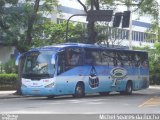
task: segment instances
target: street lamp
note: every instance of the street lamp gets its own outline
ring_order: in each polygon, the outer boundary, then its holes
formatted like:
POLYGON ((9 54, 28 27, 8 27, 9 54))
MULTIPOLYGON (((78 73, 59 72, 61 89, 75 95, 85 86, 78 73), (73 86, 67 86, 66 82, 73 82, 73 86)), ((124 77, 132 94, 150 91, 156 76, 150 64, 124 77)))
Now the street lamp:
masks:
POLYGON ((66 42, 68 42, 68 28, 69 22, 72 17, 79 16, 86 16, 86 14, 75 14, 71 16, 70 16, 67 21, 66 30, 66 42))

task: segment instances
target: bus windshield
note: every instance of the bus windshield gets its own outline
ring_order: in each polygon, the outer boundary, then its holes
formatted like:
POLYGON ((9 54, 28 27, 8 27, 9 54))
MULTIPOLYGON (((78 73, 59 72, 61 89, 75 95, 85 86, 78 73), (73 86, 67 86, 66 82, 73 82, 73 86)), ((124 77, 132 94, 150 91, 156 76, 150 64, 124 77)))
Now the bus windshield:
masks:
POLYGON ((38 80, 46 78, 50 78, 54 76, 55 69, 55 65, 51 64, 51 60, 52 56, 54 53, 51 51, 33 51, 35 52, 30 52, 26 54, 25 59, 22 75, 23 78, 31 79, 36 80, 38 80))

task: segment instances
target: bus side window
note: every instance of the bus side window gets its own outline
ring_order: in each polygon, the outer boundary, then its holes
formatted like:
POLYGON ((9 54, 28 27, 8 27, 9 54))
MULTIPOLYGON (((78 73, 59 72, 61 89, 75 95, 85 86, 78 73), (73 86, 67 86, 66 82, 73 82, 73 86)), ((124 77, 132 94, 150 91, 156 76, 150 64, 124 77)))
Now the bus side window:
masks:
POLYGON ((109 64, 110 66, 114 66, 114 61, 115 63, 114 59, 114 55, 113 51, 110 51, 108 55, 109 55, 109 64))
POLYGON ((86 49, 85 56, 85 63, 89 65, 101 65, 102 63, 101 58, 101 54, 99 50, 95 49, 86 49))
POLYGON ((122 57, 123 65, 125 66, 129 66, 129 57, 127 52, 123 52, 121 56, 122 57))
POLYGON ((148 67, 149 65, 148 56, 146 52, 142 57, 143 57, 143 59, 142 63, 143 67, 148 67))
POLYGON ((94 63, 94 59, 92 53, 90 49, 85 49, 85 64, 89 65, 93 65, 94 63))
POLYGON ((72 67, 79 66, 81 61, 80 62, 81 58, 80 60, 81 56, 81 49, 77 48, 68 48, 66 51, 66 62, 67 60, 66 65, 67 69, 74 68, 72 67))
POLYGON ((118 66, 118 57, 116 51, 113 51, 113 64, 114 66, 118 66))
POLYGON ((117 54, 118 66, 119 66, 123 67, 124 65, 123 59, 122 58, 122 54, 124 53, 120 52, 118 53, 117 54))
POLYGON ((140 57, 138 53, 136 54, 135 55, 135 67, 139 67, 140 65, 140 57))
POLYGON ((131 53, 127 51, 125 54, 126 54, 126 60, 127 66, 130 66, 131 68, 131 53))
POLYGON ((65 70, 65 64, 66 60, 65 62, 65 56, 64 52, 60 53, 58 55, 58 69, 57 73, 58 75, 64 72, 65 70))
POLYGON ((99 65, 101 65, 101 55, 99 51, 92 51, 92 55, 94 60, 94 64, 99 65))
POLYGON ((110 57, 107 55, 109 54, 108 51, 102 51, 102 65, 108 65, 109 67, 109 61, 110 57))
POLYGON ((116 63, 117 60, 116 59, 115 53, 114 55, 113 51, 111 51, 105 50, 107 51, 103 51, 102 54, 102 64, 105 65, 112 66, 116 65, 117 61, 116 63))
POLYGON ((148 63, 147 54, 145 53, 140 53, 139 55, 140 59, 140 63, 139 63, 141 67, 148 67, 148 63))

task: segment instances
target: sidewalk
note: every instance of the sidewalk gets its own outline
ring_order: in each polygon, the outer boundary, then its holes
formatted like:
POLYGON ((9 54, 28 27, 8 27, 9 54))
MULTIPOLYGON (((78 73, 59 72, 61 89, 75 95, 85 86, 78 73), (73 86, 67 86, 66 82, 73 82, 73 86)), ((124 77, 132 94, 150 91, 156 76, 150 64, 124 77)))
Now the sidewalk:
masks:
POLYGON ((5 99, 18 98, 22 98, 24 96, 16 95, 15 92, 17 91, 13 90, 11 91, 0 91, 0 99, 5 99))
POLYGON ((154 89, 159 89, 160 91, 160 85, 150 85, 149 88, 154 89))
MULTIPOLYGON (((18 98, 24 98, 24 96, 22 96, 14 94, 16 91, 12 90, 14 91, 0 91, 0 99, 5 99, 18 98)), ((159 89, 160 91, 160 85, 150 85, 150 87, 148 88, 153 89, 159 89)))

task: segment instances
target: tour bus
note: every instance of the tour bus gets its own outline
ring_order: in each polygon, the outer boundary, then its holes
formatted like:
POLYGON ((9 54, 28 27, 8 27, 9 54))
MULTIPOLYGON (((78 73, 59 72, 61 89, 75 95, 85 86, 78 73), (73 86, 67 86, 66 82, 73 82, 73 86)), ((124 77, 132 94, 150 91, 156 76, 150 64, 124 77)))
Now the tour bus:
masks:
POLYGON ((98 93, 101 95, 106 95, 114 91, 124 94, 131 95, 133 91, 144 89, 149 87, 149 73, 148 56, 147 52, 143 51, 137 51, 122 49, 114 49, 96 45, 77 43, 64 43, 59 45, 47 46, 38 48, 34 48, 25 53, 18 57, 16 63, 21 66, 21 90, 23 95, 28 96, 28 95, 35 96, 45 96, 49 98, 53 98, 54 96, 65 95, 72 95, 75 97, 83 97, 87 94, 94 93, 98 93))

